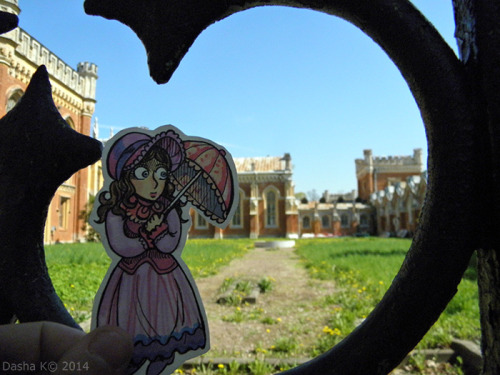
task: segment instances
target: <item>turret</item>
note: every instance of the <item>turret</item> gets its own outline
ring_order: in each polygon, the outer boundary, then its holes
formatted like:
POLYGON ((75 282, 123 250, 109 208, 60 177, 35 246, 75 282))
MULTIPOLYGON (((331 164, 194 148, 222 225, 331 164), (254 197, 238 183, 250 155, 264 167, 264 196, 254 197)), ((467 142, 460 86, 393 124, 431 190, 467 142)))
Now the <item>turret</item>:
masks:
POLYGON ((18 0, 0 0, 0 11, 11 13, 17 15, 19 15, 21 11, 18 5, 18 0))
POLYGON ((97 72, 98 68, 95 64, 87 62, 79 62, 77 69, 78 74, 84 79, 84 85, 83 94, 84 98, 89 99, 95 99, 96 89, 96 82, 98 77, 97 72))

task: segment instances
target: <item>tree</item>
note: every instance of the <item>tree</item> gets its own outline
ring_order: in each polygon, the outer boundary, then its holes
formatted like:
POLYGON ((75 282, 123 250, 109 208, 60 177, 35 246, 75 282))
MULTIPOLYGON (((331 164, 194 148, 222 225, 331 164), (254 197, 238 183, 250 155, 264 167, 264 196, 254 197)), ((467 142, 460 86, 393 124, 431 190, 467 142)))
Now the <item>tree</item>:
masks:
POLYGON ((300 201, 302 202, 305 198, 306 202, 304 203, 307 203, 307 198, 305 193, 303 192, 299 192, 295 193, 295 198, 300 201))
POLYGON ((313 202, 317 202, 319 198, 319 195, 315 189, 313 189, 307 192, 307 197, 309 201, 313 202))
POLYGON ((81 219, 83 223, 81 229, 86 232, 85 237, 88 242, 97 242, 101 241, 101 237, 99 233, 90 225, 89 226, 89 221, 96 197, 94 195, 90 195, 87 203, 84 210, 81 210, 79 214, 79 219, 81 219))

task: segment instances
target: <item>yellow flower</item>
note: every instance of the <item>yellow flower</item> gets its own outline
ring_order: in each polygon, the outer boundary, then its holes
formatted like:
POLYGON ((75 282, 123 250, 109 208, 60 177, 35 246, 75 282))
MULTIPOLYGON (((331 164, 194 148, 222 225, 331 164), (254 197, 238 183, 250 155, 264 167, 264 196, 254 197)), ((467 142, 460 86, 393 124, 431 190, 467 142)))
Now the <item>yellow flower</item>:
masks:
POLYGON ((225 368, 224 364, 218 364, 218 368, 220 369, 224 369, 225 368))
POLYGON ((75 288, 74 284, 71 284, 70 286, 71 288, 75 288))
POLYGON ((270 329, 266 329, 266 332, 269 333, 272 331, 270 329))
POLYGON ((334 332, 330 327, 326 326, 323 328, 323 332, 327 334, 332 335, 334 334, 334 332))
POLYGON ((282 321, 282 320, 279 316, 276 320, 278 323, 282 321))
POLYGON ((384 282, 383 281, 379 281, 379 285, 384 285, 384 282))

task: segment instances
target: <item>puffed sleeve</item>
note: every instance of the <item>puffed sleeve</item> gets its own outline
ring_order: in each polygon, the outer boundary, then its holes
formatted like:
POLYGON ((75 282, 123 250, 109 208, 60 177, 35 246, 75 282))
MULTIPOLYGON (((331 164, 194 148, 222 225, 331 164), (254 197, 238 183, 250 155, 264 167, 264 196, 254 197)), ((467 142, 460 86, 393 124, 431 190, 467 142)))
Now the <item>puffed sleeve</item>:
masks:
POLYGON ((154 242, 158 250, 164 253, 171 253, 176 250, 180 240, 181 236, 182 223, 181 222, 180 217, 176 209, 172 209, 167 215, 166 222, 168 226, 166 230, 154 240, 154 242))
POLYGON ((107 216, 106 221, 106 229, 107 239, 112 251, 121 256, 122 257, 133 257, 139 255, 147 249, 147 246, 145 242, 141 237, 131 238, 125 235, 124 230, 125 219, 123 217, 114 214, 110 211, 107 216))

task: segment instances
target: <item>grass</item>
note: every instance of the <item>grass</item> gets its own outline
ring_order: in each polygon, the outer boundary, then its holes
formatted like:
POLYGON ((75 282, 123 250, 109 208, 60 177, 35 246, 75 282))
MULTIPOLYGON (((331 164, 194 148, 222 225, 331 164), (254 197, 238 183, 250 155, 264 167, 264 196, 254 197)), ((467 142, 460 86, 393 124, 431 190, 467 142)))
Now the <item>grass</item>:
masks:
MULTIPOLYGON (((45 246, 46 260, 51 278, 56 291, 68 310, 78 323, 90 318, 93 303, 95 295, 111 263, 101 243, 81 243, 79 244, 62 244, 45 246)), ((195 278, 204 277, 215 274, 221 267, 229 263, 233 258, 242 256, 252 246, 253 241, 244 239, 240 240, 210 240, 194 239, 188 241, 183 251, 183 258, 195 278)))
MULTIPOLYGON (((311 347, 305 347, 291 335, 286 335, 263 347, 269 357, 282 358, 314 356, 324 352, 340 341, 366 317, 384 294, 398 271, 412 241, 403 239, 355 238, 340 238, 336 239, 310 239, 297 241, 297 254, 313 279, 331 280, 337 285, 334 292, 317 301, 316 311, 329 311, 328 316, 319 327, 315 344, 311 347)), ((52 280, 57 292, 78 323, 90 317, 94 296, 110 264, 110 260, 99 242, 86 244, 56 245, 46 246, 46 258, 52 280)), ((480 336, 478 297, 475 268, 473 264, 467 271, 459 287, 458 292, 438 321, 421 342, 417 348, 447 347, 453 337, 478 341, 480 336)), ((220 268, 236 257, 242 256, 252 247, 253 241, 248 239, 228 240, 193 240, 188 241, 183 253, 183 258, 190 268, 195 278, 216 274, 220 268)), ((255 306, 234 306, 224 319, 229 322, 251 321, 273 330, 280 325, 276 317, 269 316, 262 308, 255 306)), ((197 373, 216 374, 236 374, 243 370, 236 363, 231 366, 198 369, 197 373)), ((267 363, 257 361, 244 369, 250 374, 268 373, 267 363)), ((273 293, 273 279, 265 278, 258 281, 262 291, 273 293)), ((308 329, 310 323, 306 319, 298 329, 308 329)))
MULTIPOLYGON (((335 280, 339 291, 327 297, 323 302, 323 307, 331 308, 332 314, 324 329, 325 334, 320 339, 314 354, 319 354, 338 342, 350 332, 366 317, 383 296, 400 267, 412 241, 404 239, 354 238, 341 238, 337 239, 305 240, 298 241, 297 251, 310 274, 313 278, 335 280)), ((474 265, 471 266, 458 288, 458 292, 436 323, 419 344, 418 348, 432 348, 449 346, 453 338, 458 338, 478 341, 480 336, 478 293, 474 265)))

